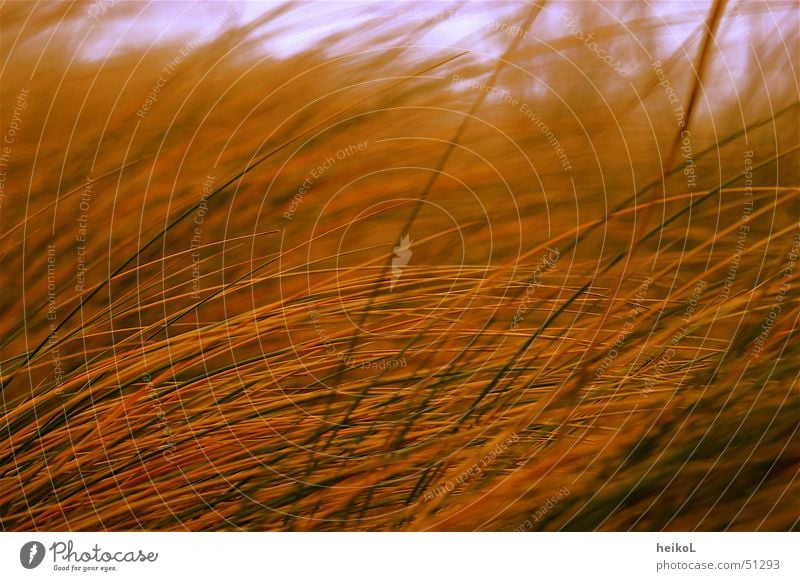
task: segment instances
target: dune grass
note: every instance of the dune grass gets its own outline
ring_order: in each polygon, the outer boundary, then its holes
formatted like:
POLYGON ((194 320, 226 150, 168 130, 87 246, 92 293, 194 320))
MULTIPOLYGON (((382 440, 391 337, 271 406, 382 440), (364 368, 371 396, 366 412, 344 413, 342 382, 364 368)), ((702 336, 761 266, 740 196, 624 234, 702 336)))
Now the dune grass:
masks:
POLYGON ((667 11, 666 4, 500 3, 481 9, 461 4, 335 5, 334 32, 291 53, 269 54, 324 10, 318 4, 276 4, 258 18, 206 4, 209 34, 98 49, 93 43, 167 17, 143 3, 118 3, 95 19, 86 3, 2 3, 1 128, 5 139, 0 242, 0 527, 4 530, 795 530, 800 519, 797 327, 800 241, 798 12, 792 3, 714 3, 667 11), (457 37, 427 12, 443 10, 473 25, 457 37), (611 69, 597 50, 628 67, 628 76, 611 69))

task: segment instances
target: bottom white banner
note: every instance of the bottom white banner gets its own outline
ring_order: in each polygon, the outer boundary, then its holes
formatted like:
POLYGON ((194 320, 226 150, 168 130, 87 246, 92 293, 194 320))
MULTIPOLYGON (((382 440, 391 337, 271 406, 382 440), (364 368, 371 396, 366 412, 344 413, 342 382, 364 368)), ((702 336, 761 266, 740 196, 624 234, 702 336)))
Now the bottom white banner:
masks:
POLYGON ((228 578, 343 580, 453 580, 538 579, 548 576, 572 578, 629 580, 657 579, 800 580, 800 537, 792 533, 243 533, 225 533, 0 533, 0 580, 71 579, 102 579, 112 581, 151 579, 177 579, 187 574, 199 579, 228 578))

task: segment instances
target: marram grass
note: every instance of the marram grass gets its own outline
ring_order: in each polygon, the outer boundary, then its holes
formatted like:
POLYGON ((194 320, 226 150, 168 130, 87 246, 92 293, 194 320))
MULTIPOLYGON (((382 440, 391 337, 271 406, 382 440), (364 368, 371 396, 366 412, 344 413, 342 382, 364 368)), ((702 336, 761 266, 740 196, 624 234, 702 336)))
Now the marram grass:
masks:
POLYGON ((243 4, 170 5, 11 2, 1 4, 0 242, 0 525, 3 530, 795 530, 800 518, 800 460, 797 338, 800 238, 798 11, 793 3, 602 3, 392 4, 274 4, 257 16, 243 4), (148 31, 194 17, 203 24, 200 34, 158 36, 148 31), (335 23, 323 39, 303 45, 296 37, 323 18, 335 23))

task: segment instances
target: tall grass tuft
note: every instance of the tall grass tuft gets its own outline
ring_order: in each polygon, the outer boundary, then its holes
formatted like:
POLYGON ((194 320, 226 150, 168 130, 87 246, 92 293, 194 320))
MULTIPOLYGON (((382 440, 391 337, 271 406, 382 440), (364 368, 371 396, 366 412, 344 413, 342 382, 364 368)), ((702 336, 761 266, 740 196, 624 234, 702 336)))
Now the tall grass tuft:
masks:
POLYGON ((796 530, 800 519, 800 460, 797 338, 800 235, 798 12, 795 3, 715 2, 705 3, 303 3, 299 4, 7 3, 0 4, 0 171, 0 527, 4 530, 796 530))

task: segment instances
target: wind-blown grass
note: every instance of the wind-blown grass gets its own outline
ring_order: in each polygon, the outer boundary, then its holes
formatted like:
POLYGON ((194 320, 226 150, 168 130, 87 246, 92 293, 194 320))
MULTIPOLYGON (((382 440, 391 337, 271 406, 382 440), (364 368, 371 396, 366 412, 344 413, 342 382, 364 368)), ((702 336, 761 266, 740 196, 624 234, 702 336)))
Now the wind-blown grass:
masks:
POLYGON ((516 530, 527 522, 535 530, 794 530, 800 518, 797 328, 800 233, 798 149, 797 9, 790 3, 711 4, 670 13, 634 3, 569 5, 586 35, 634 72, 621 77, 559 21, 565 5, 550 2, 451 7, 485 25, 454 41, 434 21, 407 17, 431 6, 338 7, 341 25, 322 43, 287 56, 264 55, 317 5, 278 5, 253 22, 234 15, 224 32, 187 49, 183 38, 108 50, 99 60, 86 58, 85 47, 120 23, 141 26, 160 8, 120 2, 98 23, 87 16, 85 4, 2 4, 2 132, 18 125, 6 155, 0 229, 0 394, 0 524, 3 530, 516 530), (181 55, 149 110, 139 115, 163 69, 181 55), (394 248, 408 235, 410 255, 392 283, 394 248), (665 84, 674 89, 686 127, 679 127, 665 84), (541 510, 563 488, 569 494, 541 510))

